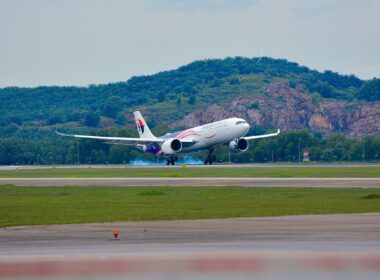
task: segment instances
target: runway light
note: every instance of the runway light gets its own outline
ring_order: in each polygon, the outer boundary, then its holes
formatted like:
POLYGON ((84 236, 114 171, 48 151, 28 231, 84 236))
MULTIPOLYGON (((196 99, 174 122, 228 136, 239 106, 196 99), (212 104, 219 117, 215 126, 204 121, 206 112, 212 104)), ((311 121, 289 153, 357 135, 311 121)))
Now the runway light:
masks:
POLYGON ((117 239, 118 239, 118 236, 119 232, 116 228, 113 232, 114 234, 114 238, 117 239))

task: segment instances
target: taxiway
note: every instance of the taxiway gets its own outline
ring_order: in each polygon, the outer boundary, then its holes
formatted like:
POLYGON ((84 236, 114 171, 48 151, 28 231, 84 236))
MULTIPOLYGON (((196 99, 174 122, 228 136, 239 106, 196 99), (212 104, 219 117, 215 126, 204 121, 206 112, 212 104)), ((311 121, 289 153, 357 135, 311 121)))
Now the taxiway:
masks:
POLYGON ((377 279, 380 268, 380 214, 353 214, 349 215, 325 215, 209 220, 144 222, 128 222, 76 225, 22 226, 0 229, 0 278, 39 279, 43 277, 61 279, 169 279, 195 279, 237 279, 276 279, 285 277, 295 279, 319 279, 324 278, 337 279, 377 279), (114 240, 112 233, 115 228, 119 229, 121 240, 114 240))

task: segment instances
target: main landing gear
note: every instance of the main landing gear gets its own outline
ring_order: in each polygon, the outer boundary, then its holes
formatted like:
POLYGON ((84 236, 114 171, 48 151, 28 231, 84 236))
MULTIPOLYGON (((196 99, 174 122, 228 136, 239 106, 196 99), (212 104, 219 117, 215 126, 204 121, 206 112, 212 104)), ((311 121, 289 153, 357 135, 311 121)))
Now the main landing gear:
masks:
POLYGON ((177 159, 179 158, 175 155, 170 155, 169 157, 168 155, 167 161, 167 165, 175 165, 175 161, 179 160, 177 159))
POLYGON ((204 164, 207 165, 207 164, 212 165, 213 163, 216 159, 216 158, 213 154, 214 149, 213 147, 209 149, 208 155, 204 161, 204 164))

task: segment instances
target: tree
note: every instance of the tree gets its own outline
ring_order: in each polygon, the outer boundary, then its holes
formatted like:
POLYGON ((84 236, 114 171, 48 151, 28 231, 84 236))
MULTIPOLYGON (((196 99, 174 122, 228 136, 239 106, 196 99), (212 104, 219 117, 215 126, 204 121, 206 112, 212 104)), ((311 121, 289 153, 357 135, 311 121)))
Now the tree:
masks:
POLYGON ((356 96, 359 99, 363 99, 369 101, 376 101, 380 100, 380 79, 378 79, 374 78, 373 80, 366 82, 363 86, 358 92, 356 96))
POLYGON ((235 78, 233 79, 231 79, 229 83, 231 85, 236 85, 240 84, 240 83, 239 79, 235 78))
POLYGON ((80 121, 83 115, 83 112, 79 110, 75 110, 71 112, 68 116, 68 121, 80 121))
POLYGON ((23 123, 20 117, 18 116, 11 116, 8 121, 9 123, 13 123, 19 125, 21 125, 23 123))
POLYGON ((319 147, 313 147, 309 149, 309 156, 310 160, 315 161, 319 161, 321 158, 321 148, 319 147))
POLYGON ((165 94, 162 90, 161 93, 160 91, 157 97, 158 102, 164 102, 166 98, 165 94))
POLYGON ((164 135, 164 134, 169 132, 170 130, 170 129, 167 125, 163 124, 159 124, 152 129, 152 133, 157 136, 160 135, 164 135))
POLYGON ((194 105, 196 102, 196 96, 195 95, 191 95, 188 102, 190 105, 194 105))
POLYGON ((108 98, 105 105, 104 104, 103 111, 104 115, 113 118, 115 118, 117 114, 118 113, 122 110, 123 106, 123 101, 121 97, 119 96, 112 96, 108 98))
POLYGON ((121 112, 121 113, 118 114, 116 118, 116 124, 117 124, 121 126, 125 125, 126 121, 126 119, 125 114, 121 112))
POLYGON ((47 124, 50 125, 54 125, 58 123, 61 123, 65 121, 63 115, 64 114, 63 110, 59 110, 55 111, 51 114, 50 115, 47 120, 47 124))
POLYGON ((182 108, 182 98, 179 96, 177 99, 176 104, 177 110, 181 110, 182 108))
POLYGON ((88 126, 90 126, 94 127, 98 126, 100 121, 100 117, 96 114, 93 112, 88 112, 87 114, 86 112, 84 124, 88 126))
POLYGON ((316 91, 322 96, 326 98, 328 98, 332 97, 332 87, 326 82, 324 82, 318 81, 315 86, 316 91))
POLYGON ((321 160, 324 161, 330 162, 334 160, 335 158, 335 157, 333 149, 327 148, 328 149, 324 149, 321 154, 321 160))

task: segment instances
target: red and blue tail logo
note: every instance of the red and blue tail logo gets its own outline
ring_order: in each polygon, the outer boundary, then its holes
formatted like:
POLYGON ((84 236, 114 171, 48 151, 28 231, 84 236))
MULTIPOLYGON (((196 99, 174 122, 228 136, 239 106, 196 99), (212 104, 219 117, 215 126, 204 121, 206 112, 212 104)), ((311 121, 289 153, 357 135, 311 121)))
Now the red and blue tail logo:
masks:
POLYGON ((143 134, 144 132, 144 126, 143 122, 139 119, 138 118, 137 123, 138 129, 140 134, 143 134))

